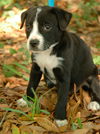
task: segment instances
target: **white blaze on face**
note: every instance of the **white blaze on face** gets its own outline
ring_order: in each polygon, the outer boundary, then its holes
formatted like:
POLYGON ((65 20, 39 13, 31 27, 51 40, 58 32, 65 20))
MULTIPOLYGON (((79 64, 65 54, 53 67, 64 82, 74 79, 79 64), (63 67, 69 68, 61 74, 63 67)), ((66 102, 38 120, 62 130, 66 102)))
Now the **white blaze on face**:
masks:
POLYGON ((37 19, 39 14, 42 10, 41 8, 37 8, 36 16, 34 21, 33 24, 33 28, 30 34, 27 42, 27 46, 29 50, 31 49, 30 44, 29 45, 30 40, 35 40, 33 39, 39 40, 39 44, 38 47, 37 45, 38 49, 43 50, 43 47, 44 39, 42 35, 42 34, 39 33, 38 23, 37 19))

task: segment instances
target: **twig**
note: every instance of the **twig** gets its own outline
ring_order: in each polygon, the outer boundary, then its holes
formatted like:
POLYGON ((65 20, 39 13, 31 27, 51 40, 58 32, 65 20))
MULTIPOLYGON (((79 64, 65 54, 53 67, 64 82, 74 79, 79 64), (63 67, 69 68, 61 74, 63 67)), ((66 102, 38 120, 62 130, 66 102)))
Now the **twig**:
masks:
POLYGON ((77 88, 75 83, 74 85, 74 93, 76 101, 78 102, 78 98, 76 92, 77 88))
POLYGON ((55 89, 53 88, 50 89, 44 93, 44 94, 39 97, 39 99, 40 99, 47 94, 53 90, 55 89))

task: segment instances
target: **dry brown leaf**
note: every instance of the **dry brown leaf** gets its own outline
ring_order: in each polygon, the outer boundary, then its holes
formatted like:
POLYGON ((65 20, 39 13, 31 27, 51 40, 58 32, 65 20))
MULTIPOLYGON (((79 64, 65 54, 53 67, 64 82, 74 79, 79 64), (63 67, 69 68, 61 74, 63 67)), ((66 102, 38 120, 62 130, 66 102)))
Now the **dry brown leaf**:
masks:
POLYGON ((40 126, 44 128, 48 131, 57 132, 59 132, 59 130, 56 125, 47 118, 39 117, 35 117, 34 119, 40 126))
POLYGON ((39 126, 30 125, 29 128, 32 130, 33 134, 43 134, 46 130, 43 128, 39 126))
POLYGON ((2 74, 0 74, 0 87, 3 87, 4 85, 5 80, 6 82, 4 75, 2 74))
MULTIPOLYGON (((91 98, 90 97, 88 93, 86 91, 82 90, 83 101, 85 105, 87 104, 90 103, 91 98)), ((86 107, 86 106, 85 106, 85 107, 86 107)))
POLYGON ((96 111, 98 112, 94 113, 94 115, 99 116, 100 116, 100 111, 96 111))
POLYGON ((59 131, 62 132, 66 132, 68 128, 68 126, 66 125, 59 127, 59 131))
POLYGON ((29 126, 24 125, 26 126, 23 125, 19 127, 19 128, 21 132, 21 134, 28 134, 32 133, 32 131, 29 127, 29 126))
POLYGON ((51 98, 44 96, 44 98, 43 96, 40 102, 40 103, 44 108, 50 110, 48 111, 53 111, 55 106, 53 104, 51 101, 51 98))
POLYGON ((73 134, 73 131, 68 131, 63 133, 61 134, 73 134))
POLYGON ((3 109, 1 108, 6 108, 10 107, 6 104, 0 104, 0 108, 3 109))
POLYGON ((9 112, 9 113, 6 117, 6 119, 13 119, 15 117, 16 113, 14 112, 9 112))
POLYGON ((86 129, 80 129, 73 131, 73 134, 88 134, 86 133, 90 130, 88 128, 86 129))
POLYGON ((19 93, 13 90, 10 89, 6 90, 6 93, 4 93, 11 97, 14 96, 22 97, 23 96, 19 93))
POLYGON ((8 134, 9 131, 11 127, 11 121, 10 123, 8 119, 7 121, 5 121, 3 125, 2 134, 8 134))
POLYGON ((7 133, 3 133, 3 131, 0 131, 0 134, 11 134, 13 133, 9 130, 7 133))
POLYGON ((24 126, 30 125, 34 123, 34 121, 25 121, 17 120, 24 126))
POLYGON ((24 80, 20 78, 12 77, 8 77, 10 78, 5 78, 6 82, 7 83, 5 87, 8 88, 13 88, 18 87, 22 85, 22 86, 26 86, 27 85, 27 81, 24 80))
POLYGON ((100 131, 100 124, 97 125, 96 123, 93 127, 95 130, 100 131))

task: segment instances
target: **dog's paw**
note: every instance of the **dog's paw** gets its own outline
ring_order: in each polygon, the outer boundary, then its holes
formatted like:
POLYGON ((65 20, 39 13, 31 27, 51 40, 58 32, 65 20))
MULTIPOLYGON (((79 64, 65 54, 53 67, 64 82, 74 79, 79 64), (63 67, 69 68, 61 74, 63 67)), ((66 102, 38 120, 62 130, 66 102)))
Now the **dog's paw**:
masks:
POLYGON ((89 103, 87 107, 89 110, 95 111, 100 110, 100 104, 98 102, 94 101, 93 101, 89 103))
POLYGON ((23 107, 27 106, 27 105, 26 101, 22 98, 18 100, 17 101, 17 105, 23 107))
POLYGON ((59 120, 55 119, 55 121, 58 127, 60 127, 68 124, 68 122, 65 118, 64 120, 59 120))

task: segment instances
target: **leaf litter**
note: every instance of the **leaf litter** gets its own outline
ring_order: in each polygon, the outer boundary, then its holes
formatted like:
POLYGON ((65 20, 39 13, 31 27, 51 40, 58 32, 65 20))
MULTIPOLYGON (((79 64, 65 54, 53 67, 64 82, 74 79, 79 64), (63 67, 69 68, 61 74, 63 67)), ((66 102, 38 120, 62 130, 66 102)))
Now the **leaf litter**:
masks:
MULTIPOLYGON (((99 134, 100 132, 100 111, 95 112, 87 110, 87 105, 90 101, 91 99, 87 93, 81 89, 80 88, 80 92, 76 93, 76 87, 74 84, 74 91, 73 95, 69 95, 69 101, 66 110, 67 110, 68 124, 68 125, 58 128, 54 121, 53 117, 54 109, 56 104, 57 98, 57 88, 49 89, 51 91, 48 91, 48 89, 45 84, 43 78, 42 78, 39 86, 37 90, 37 92, 38 96, 39 96, 43 95, 40 101, 41 106, 44 110, 48 110, 50 112, 50 116, 43 113, 37 114, 34 115, 34 120, 30 120, 25 116, 17 113, 13 111, 6 111, 1 108, 11 108, 25 112, 27 115, 32 116, 30 112, 30 108, 28 107, 24 107, 22 108, 18 106, 17 105, 16 101, 24 95, 26 91, 25 92, 28 83, 29 82, 20 77, 15 75, 10 77, 5 77, 4 73, 3 72, 2 64, 10 64, 17 61, 19 63, 23 61, 26 58, 20 55, 22 54, 18 53, 13 54, 13 56, 9 53, 8 49, 13 48, 17 51, 21 47, 20 44, 21 44, 25 45, 26 43, 24 30, 19 30, 20 24, 20 19, 18 19, 12 23, 11 23, 10 19, 13 20, 13 18, 8 18, 8 19, 2 22, 1 24, 0 31, 0 35, 1 41, 4 45, 4 47, 0 49, 0 57, 1 61, 0 70, 0 134, 99 134), (6 26, 1 26, 4 24, 6 26), (13 32, 13 34, 9 33, 13 32), (8 27, 7 29, 5 28, 8 27)), ((82 38, 87 41, 90 45, 92 41, 95 43, 97 37, 98 42, 100 41, 100 37, 99 39, 98 36, 93 35, 93 31, 97 30, 98 33, 98 27, 92 27, 91 29, 89 26, 85 33, 81 34, 82 38), (91 40, 91 36, 96 38, 93 40, 93 38, 91 40)), ((18 11, 18 10, 14 8, 13 11, 17 11, 15 13, 15 18, 17 17, 19 18, 22 11, 18 11)), ((78 9, 76 5, 72 10, 72 12, 77 12, 78 9)), ((95 52, 93 47, 92 51, 100 55, 100 53, 96 48, 95 52)), ((31 63, 29 63, 26 67, 30 69, 31 63)), ((65 7, 64 0, 62 3, 62 7, 65 7)), ((29 73, 26 73, 28 78, 29 73)), ((60 5, 60 2, 58 2, 58 5, 60 5)), ((82 31, 81 27, 79 30, 82 31)))

